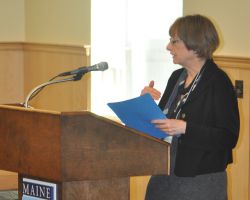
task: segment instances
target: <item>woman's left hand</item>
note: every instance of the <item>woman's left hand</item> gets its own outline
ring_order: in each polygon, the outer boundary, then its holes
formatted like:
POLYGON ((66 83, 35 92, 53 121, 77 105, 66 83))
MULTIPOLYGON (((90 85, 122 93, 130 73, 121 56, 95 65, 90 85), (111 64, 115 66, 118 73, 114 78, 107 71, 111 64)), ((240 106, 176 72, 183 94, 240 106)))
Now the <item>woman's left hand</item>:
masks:
POLYGON ((185 134, 186 130, 186 122, 182 120, 174 119, 155 119, 157 120, 152 120, 151 123, 155 124, 155 128, 156 127, 167 133, 169 135, 174 135, 185 134))

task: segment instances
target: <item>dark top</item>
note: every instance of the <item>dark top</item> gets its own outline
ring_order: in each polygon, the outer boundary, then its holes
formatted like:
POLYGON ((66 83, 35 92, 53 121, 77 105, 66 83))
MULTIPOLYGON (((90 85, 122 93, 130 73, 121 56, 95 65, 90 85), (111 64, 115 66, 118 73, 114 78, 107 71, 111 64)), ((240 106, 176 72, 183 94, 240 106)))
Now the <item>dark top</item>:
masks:
MULTIPOLYGON (((187 100, 181 109, 179 117, 187 122, 186 133, 177 138, 177 144, 176 157, 174 171, 175 175, 185 177, 190 177, 203 174, 210 173, 220 172, 225 170, 228 164, 232 162, 232 150, 236 145, 238 139, 239 129, 239 114, 237 100, 232 83, 224 71, 218 68, 216 64, 211 60, 207 60, 204 66, 204 71, 200 80, 195 89, 190 94, 187 100)), ((169 80, 162 98, 158 106, 163 110, 180 75, 184 69, 184 67, 173 72, 169 80)))

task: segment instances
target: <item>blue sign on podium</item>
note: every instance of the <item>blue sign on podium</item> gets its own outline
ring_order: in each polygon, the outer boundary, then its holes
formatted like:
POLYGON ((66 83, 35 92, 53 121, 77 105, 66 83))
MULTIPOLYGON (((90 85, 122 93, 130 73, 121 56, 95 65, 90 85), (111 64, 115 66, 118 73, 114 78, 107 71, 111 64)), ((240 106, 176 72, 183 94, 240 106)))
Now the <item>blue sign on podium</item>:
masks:
POLYGON ((26 178, 23 178, 22 183, 23 190, 22 191, 22 200, 57 200, 57 184, 43 181, 26 178))

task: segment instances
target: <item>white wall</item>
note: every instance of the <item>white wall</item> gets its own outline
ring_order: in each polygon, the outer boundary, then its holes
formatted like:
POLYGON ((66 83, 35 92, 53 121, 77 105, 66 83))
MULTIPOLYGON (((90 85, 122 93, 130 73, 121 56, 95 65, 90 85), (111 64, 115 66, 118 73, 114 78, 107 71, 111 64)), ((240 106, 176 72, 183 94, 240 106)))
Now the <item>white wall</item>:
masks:
POLYGON ((90 44, 90 0, 25 0, 25 10, 26 32, 26 42, 37 42, 59 44, 72 44, 79 45, 90 44))
MULTIPOLYGON (((90 44, 90 5, 91 0, 0 0, 0 24, 1 30, 0 41, 18 41, 37 42, 67 44, 74 44, 79 45, 90 44)), ((250 28, 249 24, 250 14, 250 1, 248 0, 191 0, 183 0, 184 14, 192 14, 197 13, 204 14, 211 18, 216 24, 223 36, 222 47, 215 53, 221 55, 229 55, 246 57, 250 57, 250 28)))
POLYGON ((35 42, 61 44, 66 44, 79 45, 90 44, 90 11, 91 13, 90 4, 91 0, 0 0, 0 28, 1 26, 0 42, 10 42, 14 41, 23 42, 35 42))
POLYGON ((0 0, 0 28, 1 26, 0 42, 20 41, 24 41, 25 39, 25 33, 24 28, 25 30, 24 10, 24 0, 0 0))
POLYGON ((250 0, 189 0, 183 0, 184 4, 184 14, 194 14, 198 13, 207 15, 210 18, 215 22, 222 36, 222 47, 215 53, 219 55, 224 55, 246 57, 250 57, 250 27, 249 23, 250 15, 250 0))

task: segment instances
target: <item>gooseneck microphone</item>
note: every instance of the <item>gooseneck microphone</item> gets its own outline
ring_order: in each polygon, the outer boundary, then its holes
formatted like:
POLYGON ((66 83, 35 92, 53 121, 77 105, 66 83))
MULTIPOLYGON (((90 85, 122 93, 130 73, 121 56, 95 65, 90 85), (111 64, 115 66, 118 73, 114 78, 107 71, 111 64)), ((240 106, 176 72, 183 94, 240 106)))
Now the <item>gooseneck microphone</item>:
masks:
POLYGON ((88 72, 95 71, 103 71, 107 69, 108 69, 108 63, 106 62, 100 62, 100 63, 87 67, 81 67, 77 69, 70 71, 64 72, 58 75, 59 76, 65 76, 79 74, 84 74, 88 72))
POLYGON ((47 82, 43 83, 44 84, 39 85, 30 91, 26 98, 24 103, 23 104, 25 108, 27 108, 29 107, 28 102, 38 94, 42 89, 48 85, 65 82, 72 81, 76 81, 81 80, 82 76, 87 73, 93 71, 103 71, 107 69, 108 69, 108 63, 106 62, 102 62, 92 66, 86 67, 81 67, 77 69, 74 70, 61 73, 58 75, 54 77, 47 82), (70 76, 71 74, 71 77, 67 77, 65 78, 54 80, 55 79, 59 77, 66 76, 70 76))

